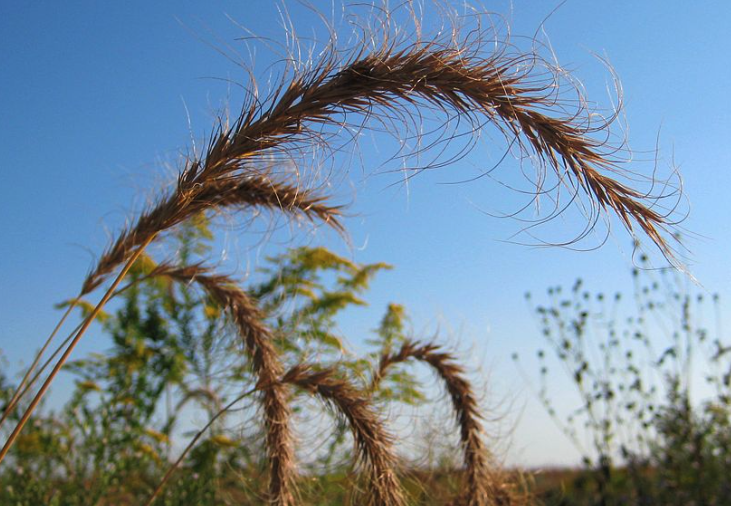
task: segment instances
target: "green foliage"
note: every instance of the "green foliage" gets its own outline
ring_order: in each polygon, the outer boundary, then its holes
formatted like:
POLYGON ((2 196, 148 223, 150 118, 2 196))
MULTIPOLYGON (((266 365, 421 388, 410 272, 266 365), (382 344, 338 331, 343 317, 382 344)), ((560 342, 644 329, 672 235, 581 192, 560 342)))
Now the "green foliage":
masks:
POLYGON ((261 271, 267 278, 252 288, 251 292, 259 301, 261 307, 271 318, 270 324, 278 336, 280 349, 297 358, 313 354, 326 357, 340 356, 345 349, 344 338, 337 334, 336 316, 348 307, 367 305, 360 297, 378 271, 392 268, 384 263, 358 265, 324 248, 307 248, 303 247, 291 250, 279 256, 268 259, 270 264, 261 271))

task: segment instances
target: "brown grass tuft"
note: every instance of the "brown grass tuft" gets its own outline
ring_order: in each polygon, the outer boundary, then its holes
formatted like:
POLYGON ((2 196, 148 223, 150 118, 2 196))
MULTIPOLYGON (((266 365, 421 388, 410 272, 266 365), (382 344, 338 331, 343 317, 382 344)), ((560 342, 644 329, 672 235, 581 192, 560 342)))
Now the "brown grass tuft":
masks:
POLYGON ((491 456, 483 441, 483 431, 478 403, 470 382, 465 377, 465 371, 456 361, 455 357, 448 353, 439 351, 440 347, 432 343, 423 344, 412 341, 405 341, 398 352, 383 354, 372 379, 370 392, 376 391, 380 383, 386 375, 389 368, 396 364, 412 359, 429 364, 444 382, 451 401, 460 430, 460 439, 464 454, 464 461, 467 477, 467 489, 458 504, 469 506, 503 505, 514 504, 509 487, 491 461, 491 456))
POLYGON ((380 419, 374 412, 368 396, 356 388, 348 381, 339 377, 332 368, 319 369, 307 364, 300 364, 289 370, 281 381, 295 385, 317 396, 334 407, 349 423, 355 442, 362 466, 365 470, 368 495, 364 504, 371 506, 395 506, 406 505, 394 468, 395 460, 391 440, 380 419))

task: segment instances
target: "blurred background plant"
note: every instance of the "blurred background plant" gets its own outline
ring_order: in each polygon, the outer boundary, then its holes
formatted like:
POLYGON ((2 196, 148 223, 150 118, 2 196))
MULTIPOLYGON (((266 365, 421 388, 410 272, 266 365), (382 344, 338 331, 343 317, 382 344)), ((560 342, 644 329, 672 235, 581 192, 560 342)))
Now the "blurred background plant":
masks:
POLYGON ((536 353, 541 364, 536 393, 549 414, 584 457, 582 471, 548 473, 538 480, 547 504, 583 505, 656 504, 731 504, 731 451, 731 347, 724 339, 717 296, 707 294, 689 278, 671 269, 650 269, 645 256, 640 258, 639 266, 631 271, 634 285, 632 296, 589 291, 579 278, 568 291, 559 286, 547 289, 547 302, 539 303, 526 293, 547 346, 536 353), (548 379, 556 368, 563 370, 574 391, 550 391, 548 379), (567 413, 568 398, 576 400, 574 408, 567 413))

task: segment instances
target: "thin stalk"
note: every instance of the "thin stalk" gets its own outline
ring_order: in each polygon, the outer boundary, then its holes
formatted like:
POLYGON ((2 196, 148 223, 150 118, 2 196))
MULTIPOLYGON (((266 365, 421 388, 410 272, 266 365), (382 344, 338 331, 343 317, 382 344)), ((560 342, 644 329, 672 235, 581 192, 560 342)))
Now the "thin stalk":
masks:
MULTIPOLYGON (((53 353, 40 368, 33 377, 23 389, 15 403, 11 402, 6 410, 3 414, 2 421, 0 421, 0 427, 10 411, 19 400, 23 398, 29 389, 33 386, 40 376, 47 368, 54 359, 71 340, 76 333, 80 329, 84 322, 81 322, 74 328, 63 342, 57 347, 53 353)), ((127 284, 121 288, 115 291, 111 298, 113 298, 119 295, 136 283, 138 281, 134 281, 127 284)), ((70 312, 77 304, 80 298, 76 298, 71 307, 67 310, 67 314, 64 315, 55 332, 59 329, 70 312)), ((41 352, 44 353, 46 347, 50 342, 51 338, 48 339, 47 344, 41 352)), ((33 367, 37 365, 37 360, 33 367)), ((27 379, 25 377, 23 381, 27 379)))
POLYGON ((54 329, 47 339, 40 351, 37 354, 33 362, 28 369, 14 393, 10 401, 0 417, 0 428, 24 394, 28 390, 23 388, 28 380, 55 336, 63 325, 78 301, 78 299, 74 299, 69 305, 67 309, 54 329))
POLYGON ((150 236, 137 250, 131 257, 110 287, 88 317, 69 345, 40 389, 19 421, 0 452, 0 463, 2 462, 28 420, 60 370, 83 335, 111 297, 119 284, 127 274, 129 270, 145 249, 154 239, 157 234, 150 234, 150 236))
POLYGON ((59 344, 52 354, 36 372, 35 374, 25 386, 20 395, 18 401, 24 397, 43 373, 53 361, 69 343, 84 323, 82 322, 75 327, 61 344, 59 344))
POLYGON ((216 413, 202 429, 197 433, 174 463, 170 467, 163 478, 158 485, 153 493, 145 504, 145 506, 150 506, 172 476, 175 470, 177 469, 189 452, 200 438, 212 425, 220 416, 232 408, 233 406, 244 398, 260 389, 261 385, 243 393, 232 401, 216 413))

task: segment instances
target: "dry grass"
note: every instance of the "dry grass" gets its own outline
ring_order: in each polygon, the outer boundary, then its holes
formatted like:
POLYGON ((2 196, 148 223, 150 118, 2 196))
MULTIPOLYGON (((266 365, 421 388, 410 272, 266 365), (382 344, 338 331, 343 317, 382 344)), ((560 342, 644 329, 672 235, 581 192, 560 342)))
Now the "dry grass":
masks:
POLYGON ((385 37, 372 51, 365 44, 345 54, 333 46, 328 46, 316 62, 291 68, 267 101, 260 100, 256 91, 251 89, 251 99, 230 126, 221 122, 212 134, 203 155, 187 159, 172 193, 141 214, 132 226, 122 231, 87 277, 81 290, 84 295, 100 285, 145 240, 202 212, 260 207, 321 220, 339 229, 339 208, 325 205, 326 197, 301 188, 295 176, 280 182, 260 167, 286 155, 292 161, 292 153, 315 141, 330 141, 320 133, 326 125, 339 129, 354 115, 372 120, 380 115, 408 117, 418 114, 418 108, 434 108, 473 124, 475 136, 487 122, 498 126, 521 145, 533 151, 538 168, 550 167, 563 183, 584 194, 597 210, 613 210, 630 231, 637 226, 670 258, 673 253, 663 231, 668 219, 657 207, 659 197, 644 193, 611 178, 622 173, 621 160, 615 159, 618 148, 609 144, 607 134, 612 120, 597 125, 594 112, 579 107, 569 113, 556 94, 560 88, 559 76, 549 80, 542 74, 555 68, 532 53, 512 55, 488 49, 484 34, 471 33, 460 39, 459 32, 446 39, 402 41, 385 37))
POLYGON ((369 396, 357 389, 331 369, 316 370, 310 365, 300 364, 284 373, 271 333, 263 323, 264 317, 254 303, 232 279, 226 276, 210 274, 208 270, 200 266, 177 267, 162 263, 149 273, 149 277, 166 277, 182 283, 196 283, 211 296, 213 300, 228 312, 245 344, 254 372, 258 375, 257 390, 262 391, 263 414, 267 433, 267 447, 270 466, 270 503, 283 506, 294 503, 293 487, 295 479, 291 429, 289 424, 291 412, 286 388, 287 384, 295 385, 317 396, 334 407, 349 423, 359 453, 362 466, 366 473, 367 505, 399 506, 405 503, 394 469, 395 458, 390 438, 370 403, 369 396))
POLYGON ((277 506, 288 506, 294 504, 292 489, 294 481, 294 457, 290 424, 291 411, 288 404, 286 386, 281 380, 284 371, 271 332, 264 324, 264 316, 246 293, 231 278, 220 275, 210 275, 207 270, 199 266, 192 266, 177 268, 164 264, 153 270, 150 276, 164 276, 186 284, 194 282, 201 286, 219 306, 225 309, 234 323, 243 342, 251 362, 251 366, 258 379, 258 387, 262 392, 262 405, 266 430, 266 443, 270 472, 269 489, 270 503, 277 506))
POLYGON ((264 316, 241 288, 229 276, 211 275, 208 270, 200 266, 175 267, 164 263, 151 271, 149 277, 163 276, 184 283, 195 282, 207 292, 213 300, 228 312, 245 344, 254 371, 258 377, 257 389, 263 392, 263 407, 270 467, 270 503, 283 506, 294 503, 294 458, 290 425, 290 410, 285 384, 291 384, 310 392, 330 404, 348 421, 359 453, 362 466, 366 472, 367 505, 399 506, 405 503, 394 469, 395 458, 390 438, 370 403, 369 397, 330 369, 315 370, 311 365, 299 364, 284 374, 271 332, 263 325, 264 316))

